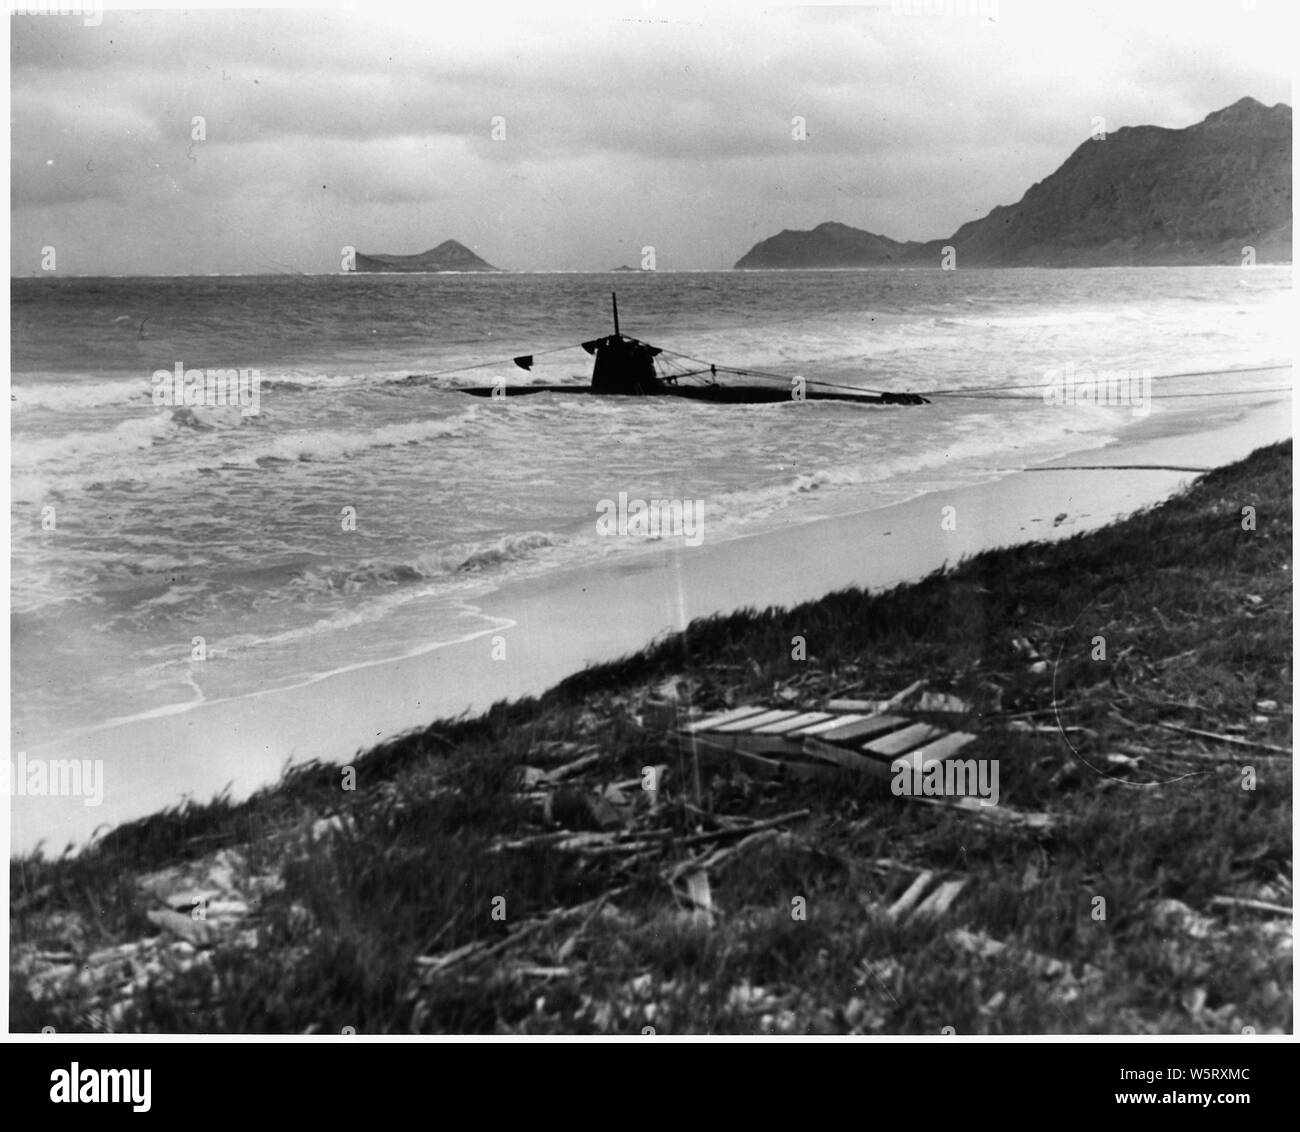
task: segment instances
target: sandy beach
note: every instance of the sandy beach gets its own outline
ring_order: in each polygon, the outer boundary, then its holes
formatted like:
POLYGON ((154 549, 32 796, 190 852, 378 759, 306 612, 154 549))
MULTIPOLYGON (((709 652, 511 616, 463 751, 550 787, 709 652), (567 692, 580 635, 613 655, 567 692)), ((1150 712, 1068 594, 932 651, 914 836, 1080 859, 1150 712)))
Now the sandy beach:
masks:
POLYGON ((1201 409, 1161 411, 1128 427, 1121 441, 1019 472, 990 467, 990 482, 920 496, 900 505, 798 525, 763 535, 687 547, 678 542, 601 565, 557 573, 539 582, 503 586, 479 604, 485 628, 465 641, 410 657, 344 671, 311 684, 129 722, 23 752, 28 759, 102 760, 102 804, 85 806, 85 798, 12 798, 11 847, 22 852, 43 841, 47 853, 188 797, 203 802, 228 787, 236 799, 274 781, 287 764, 310 759, 344 762, 355 753, 438 718, 481 711, 497 701, 536 694, 587 665, 616 659, 707 615, 797 603, 849 586, 883 588, 914 579, 982 550, 1031 540, 1068 538, 1165 499, 1197 473, 1239 460, 1258 447, 1292 435, 1290 403, 1286 399, 1238 411, 1209 429, 1201 409))

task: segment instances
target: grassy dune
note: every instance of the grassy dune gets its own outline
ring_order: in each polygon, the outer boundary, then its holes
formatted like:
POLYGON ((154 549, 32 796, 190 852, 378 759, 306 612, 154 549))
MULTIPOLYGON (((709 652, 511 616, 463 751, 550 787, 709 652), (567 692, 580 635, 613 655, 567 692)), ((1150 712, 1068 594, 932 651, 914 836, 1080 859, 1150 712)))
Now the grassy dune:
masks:
POLYGON ((359 756, 350 769, 310 764, 245 802, 191 805, 121 827, 78 856, 12 862, 11 1028, 22 1031, 304 1032, 713 1033, 1231 1033, 1287 1031, 1292 1010, 1291 887, 1291 447, 1288 442, 1204 477, 1167 504, 1072 540, 996 551, 886 594, 846 590, 792 610, 771 609, 704 621, 626 661, 584 671, 536 700, 497 706, 478 719, 440 722, 359 756), (972 705, 961 726, 979 736, 963 756, 999 761, 1002 811, 1047 814, 1038 828, 899 799, 877 781, 788 782, 679 742, 672 720, 755 700, 814 704, 831 695, 886 696, 919 679, 972 705), (966 884, 944 915, 923 920, 888 913, 920 869, 966 884), (686 876, 707 875, 714 917, 685 906, 686 876), (667 767, 654 794, 640 788, 644 767, 667 767))

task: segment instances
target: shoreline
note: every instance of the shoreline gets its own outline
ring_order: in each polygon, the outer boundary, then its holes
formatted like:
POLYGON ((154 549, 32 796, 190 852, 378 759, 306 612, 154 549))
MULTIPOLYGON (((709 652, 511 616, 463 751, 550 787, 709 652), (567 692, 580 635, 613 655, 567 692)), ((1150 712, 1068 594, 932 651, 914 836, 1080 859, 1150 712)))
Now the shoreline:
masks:
POLYGON ((12 799, 10 850, 23 853, 43 841, 50 850, 83 843, 97 830, 145 816, 188 798, 201 802, 228 789, 235 800, 273 783, 286 766, 314 759, 336 763, 434 720, 478 713, 501 701, 536 695, 584 668, 630 655, 703 617, 771 606, 792 606, 852 585, 877 590, 910 581, 983 550, 1039 539, 1052 541, 1090 530, 1167 498, 1197 473, 1157 468, 1104 470, 1109 463, 1222 466, 1292 432, 1285 399, 1241 410, 1228 423, 1209 430, 1184 431, 1197 410, 1175 410, 1144 419, 1113 444, 1068 454, 1033 468, 992 474, 988 481, 923 494, 874 511, 850 512, 691 549, 670 546, 502 586, 477 602, 480 616, 510 629, 489 629, 411 656, 360 665, 290 688, 208 703, 26 748, 27 758, 102 760, 105 805, 85 808, 80 798, 12 799), (955 530, 943 530, 943 507, 955 508, 955 530))
POLYGON ((461 723, 443 720, 367 751, 351 780, 326 762, 303 766, 242 804, 223 798, 134 821, 75 857, 16 856, 10 874, 11 1031, 140 1034, 645 1034, 860 1035, 1198 1034, 1291 1034, 1292 445, 1288 440, 1205 476, 1168 502, 1074 539, 999 549, 884 593, 845 590, 795 608, 711 619, 620 662, 581 672, 546 693, 461 723), (857 710, 856 734, 888 732, 859 749, 848 733, 805 741, 725 735, 735 717, 805 721, 857 710), (919 741, 992 786, 901 789, 888 768, 919 741), (808 654, 790 652, 791 634, 807 634, 808 654))

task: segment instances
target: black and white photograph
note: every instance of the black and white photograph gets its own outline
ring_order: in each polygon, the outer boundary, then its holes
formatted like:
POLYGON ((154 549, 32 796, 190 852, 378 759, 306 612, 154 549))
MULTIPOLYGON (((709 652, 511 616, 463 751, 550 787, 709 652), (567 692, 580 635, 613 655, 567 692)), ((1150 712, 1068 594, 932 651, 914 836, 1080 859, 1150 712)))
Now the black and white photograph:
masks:
MULTIPOLYGON (((851 6, 665 1, 418 4, 321 0, 317 6, 10 6, 9 474, 8 1027, 12 1039, 275 1036, 324 1045, 386 1037, 593 1040, 964 1042, 999 1038, 1221 1040, 1234 1050, 1293 1035, 1292 7, 1281 0, 880 0, 851 6)), ((1178 1044, 1098 1084, 1117 1105, 1249 1105, 1252 1082, 1178 1044)), ((53 1047, 48 1100, 150 1109, 148 1081, 83 1067, 53 1047)))

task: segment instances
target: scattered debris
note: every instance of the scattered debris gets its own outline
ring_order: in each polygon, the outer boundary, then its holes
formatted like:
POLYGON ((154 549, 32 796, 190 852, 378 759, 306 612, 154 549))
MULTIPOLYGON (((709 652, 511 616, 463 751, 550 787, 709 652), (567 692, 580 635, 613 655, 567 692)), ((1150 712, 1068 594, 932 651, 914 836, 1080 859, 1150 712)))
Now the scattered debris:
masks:
POLYGON ((924 681, 918 681, 886 700, 830 700, 822 710, 800 710, 796 707, 774 708, 759 704, 745 705, 686 723, 680 730, 698 748, 726 750, 766 777, 801 779, 830 778, 847 771, 880 778, 894 778, 901 766, 921 768, 949 760, 977 737, 971 733, 950 731, 928 722, 909 719, 908 711, 966 715, 969 705, 952 695, 924 692, 924 681))
POLYGON ((1188 734, 1222 743, 1246 747, 1258 750, 1268 751, 1287 756, 1293 755, 1291 749, 1253 740, 1230 736, 1161 721, 1157 725, 1168 730, 1188 734))
POLYGON ((911 918, 913 921, 939 918, 946 913, 968 882, 964 878, 942 882, 916 909, 911 918))
POLYGON ((982 932, 959 928, 947 932, 946 939, 955 947, 978 958, 1004 960, 1027 968, 1043 980, 1059 980, 1057 988, 1067 1002, 1077 997, 1081 988, 1100 981, 1103 975, 1097 967, 1084 963, 1077 974, 1070 963, 1015 945, 1010 945, 995 939, 982 932))
POLYGON ((1211 919, 1197 914, 1186 904, 1175 899, 1163 899, 1154 903, 1150 909, 1150 916, 1154 924, 1163 931, 1175 931, 1196 939, 1208 938, 1215 924, 1211 919))
POLYGON ((151 910, 146 914, 149 921, 164 931, 168 931, 196 947, 209 947, 215 943, 218 935, 216 928, 204 919, 196 919, 168 909, 162 910, 151 910))
POLYGON ((1237 908, 1269 914, 1289 917, 1293 915, 1293 909, 1266 901, 1225 896, 1215 896, 1210 901, 1210 906, 1215 907, 1237 908))
POLYGON ((607 758, 609 753, 597 751, 583 756, 571 762, 562 765, 546 773, 541 781, 554 783, 573 776, 607 758))
POLYGON ((889 918, 896 921, 907 915, 916 905, 920 899, 922 894, 933 879, 933 874, 928 870, 920 873, 899 899, 890 907, 887 913, 889 918))
POLYGON ((697 869, 684 877, 688 898, 693 906, 692 919, 697 926, 708 928, 713 926, 716 911, 713 902, 707 872, 703 869, 697 869))

